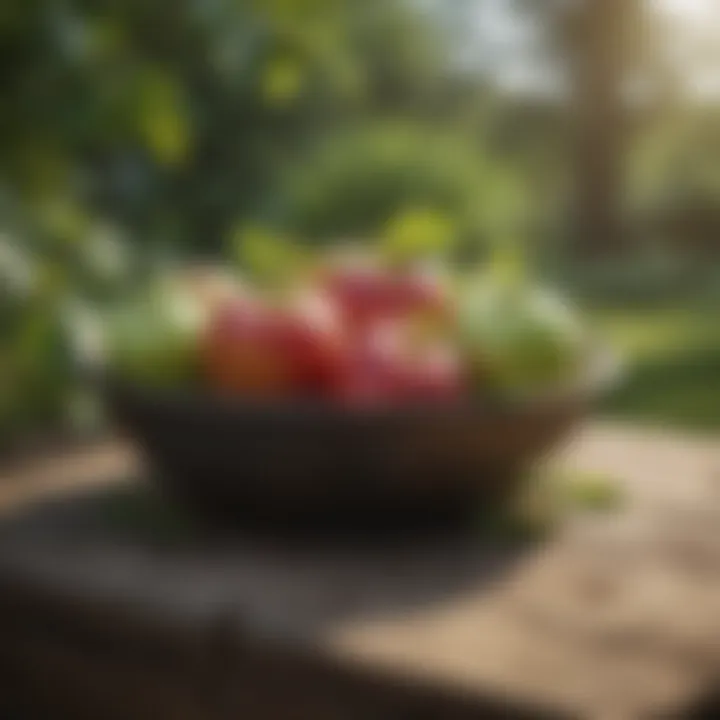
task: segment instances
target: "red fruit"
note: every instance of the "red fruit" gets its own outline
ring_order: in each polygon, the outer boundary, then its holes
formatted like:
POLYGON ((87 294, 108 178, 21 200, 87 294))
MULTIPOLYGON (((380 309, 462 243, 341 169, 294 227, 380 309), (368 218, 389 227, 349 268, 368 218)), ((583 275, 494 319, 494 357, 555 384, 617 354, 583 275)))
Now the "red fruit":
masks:
POLYGON ((212 320, 204 341, 203 354, 204 365, 211 386, 223 392, 258 397, 282 396, 289 392, 291 385, 283 344, 283 325, 282 318, 270 310, 256 303, 234 302, 223 307, 212 320))
POLYGON ((306 294, 297 299, 294 307, 284 316, 284 345, 286 356, 291 367, 291 374, 294 389, 300 393, 318 396, 333 396, 344 382, 348 367, 349 353, 340 317, 335 307, 326 296, 319 294, 306 294))
POLYGON ((257 303, 237 302, 225 306, 212 323, 205 342, 205 365, 211 384, 217 389, 230 393, 258 397, 279 397, 297 394, 320 396, 331 395, 342 382, 346 364, 347 353, 339 328, 330 306, 319 297, 313 298, 305 297, 298 300, 293 308, 289 310, 265 307, 257 303))
POLYGON ((443 343, 426 343, 419 347, 413 342, 406 323, 387 322, 370 329, 355 345, 352 361, 342 389, 341 399, 354 406, 376 406, 436 402, 449 403, 462 398, 464 383, 460 359, 451 346, 443 343))
POLYGON ((364 328, 378 320, 418 313, 430 313, 442 311, 446 304, 445 295, 440 284, 432 277, 414 272, 394 273, 381 269, 356 265, 338 268, 329 273, 326 282, 327 291, 341 310, 345 321, 353 328, 364 328))

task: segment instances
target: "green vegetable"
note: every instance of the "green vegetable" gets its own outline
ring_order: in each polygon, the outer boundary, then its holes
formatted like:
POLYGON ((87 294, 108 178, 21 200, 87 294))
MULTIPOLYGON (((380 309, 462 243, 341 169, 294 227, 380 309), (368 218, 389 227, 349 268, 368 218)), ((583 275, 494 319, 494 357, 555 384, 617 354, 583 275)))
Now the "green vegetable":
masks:
POLYGON ((105 350, 109 366, 123 377, 160 386, 172 386, 185 384, 193 380, 197 372, 199 337, 205 318, 199 303, 190 295, 161 282, 155 286, 146 294, 117 309, 111 316, 107 324, 105 350))
POLYGON ((508 392, 531 392, 554 387, 573 380, 581 368, 585 339, 581 324, 573 311, 560 297, 528 280, 519 265, 510 259, 495 265, 489 274, 475 281, 461 293, 458 314, 458 327, 460 344, 470 361, 471 370, 475 373, 478 385, 508 392))

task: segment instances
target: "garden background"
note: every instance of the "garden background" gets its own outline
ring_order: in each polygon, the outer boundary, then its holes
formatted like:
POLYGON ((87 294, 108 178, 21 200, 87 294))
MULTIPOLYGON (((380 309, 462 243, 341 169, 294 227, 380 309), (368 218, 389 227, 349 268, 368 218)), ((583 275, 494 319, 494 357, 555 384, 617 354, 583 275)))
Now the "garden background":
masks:
POLYGON ((556 0, 5 0, 0 9, 0 378, 0 444, 7 450, 41 437, 97 431, 97 418, 72 354, 78 317, 121 293, 158 265, 183 258, 231 258, 239 239, 253 238, 270 248, 278 236, 306 244, 328 244, 344 238, 370 238, 402 227, 418 233, 441 226, 453 237, 451 252, 457 262, 481 259, 498 243, 522 241, 528 265, 565 288, 629 360, 626 379, 602 412, 631 420, 713 430, 720 428, 720 90, 720 15, 711 0, 556 0))

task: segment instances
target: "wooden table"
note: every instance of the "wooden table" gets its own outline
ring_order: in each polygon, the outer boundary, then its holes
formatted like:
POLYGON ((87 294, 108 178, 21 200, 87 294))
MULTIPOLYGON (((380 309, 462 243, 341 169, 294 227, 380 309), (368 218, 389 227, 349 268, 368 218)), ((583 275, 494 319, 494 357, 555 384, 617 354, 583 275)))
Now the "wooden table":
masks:
POLYGON ((584 431, 568 451, 564 464, 609 474, 622 482, 626 497, 623 509, 605 517, 586 514, 571 518, 551 541, 520 550, 476 538, 436 538, 377 547, 315 547, 235 539, 149 537, 108 519, 113 497, 136 492, 134 460, 124 449, 106 448, 21 469, 0 481, 0 674, 8 688, 2 697, 20 708, 18 717, 81 718, 171 720, 226 718, 345 720, 516 717, 640 718, 691 717, 693 708, 717 691, 720 674, 720 443, 615 427, 595 426, 584 431))

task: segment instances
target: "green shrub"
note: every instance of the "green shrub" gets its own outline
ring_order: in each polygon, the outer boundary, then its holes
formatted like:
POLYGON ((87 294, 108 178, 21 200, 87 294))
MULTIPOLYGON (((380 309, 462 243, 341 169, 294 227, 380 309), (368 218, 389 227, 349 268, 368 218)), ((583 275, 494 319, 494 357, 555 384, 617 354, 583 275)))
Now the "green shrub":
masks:
POLYGON ((438 213, 451 220, 457 240, 472 242, 480 241, 490 225, 489 211, 498 204, 489 198, 493 174, 488 158, 465 137, 395 123, 372 126, 332 137, 315 148, 288 177, 287 186, 280 195, 285 197, 279 216, 285 227, 301 237, 321 242, 342 238, 360 239, 378 234, 399 214, 410 209, 424 209, 438 213))
POLYGON ((47 222, 40 207, 27 214, 30 220, 0 235, 0 451, 25 436, 59 431, 71 420, 80 390, 77 371, 82 343, 92 341, 79 335, 87 330, 78 322, 85 317, 78 314, 79 309, 90 308, 108 299, 127 282, 123 242, 86 217, 70 234, 61 233, 58 225, 47 222))

